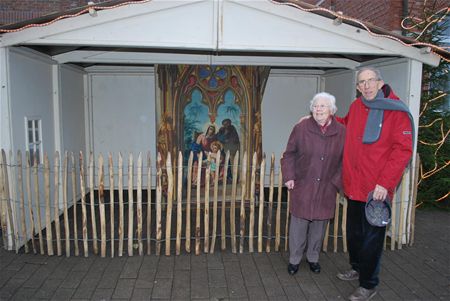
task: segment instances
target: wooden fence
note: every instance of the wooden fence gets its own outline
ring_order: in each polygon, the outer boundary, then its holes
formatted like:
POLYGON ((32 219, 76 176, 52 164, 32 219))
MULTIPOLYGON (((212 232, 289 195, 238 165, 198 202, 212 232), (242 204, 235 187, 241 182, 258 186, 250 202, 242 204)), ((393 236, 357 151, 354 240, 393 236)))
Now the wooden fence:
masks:
MULTIPOLYGON (((110 154, 106 159, 100 154, 96 161, 91 153, 86 159, 81 151, 78 156, 66 152, 60 160, 59 152, 55 153, 52 167, 46 153, 42 163, 31 165, 29 152, 23 158, 19 150, 15 157, 11 151, 8 156, 2 149, 0 166, 1 230, 4 248, 17 251, 23 247, 23 251, 51 255, 78 255, 122 256, 126 250, 128 256, 150 254, 178 255, 182 252, 209 253, 230 248, 232 252, 266 252, 288 250, 289 212, 289 193, 279 188, 283 186, 281 171, 273 153, 267 165, 265 156, 259 163, 255 152, 249 165, 246 154, 240 159, 238 152, 232 159, 228 152, 222 160, 220 153, 203 158, 201 152, 196 160, 191 152, 186 165, 181 152, 174 161, 169 154, 165 162, 158 156, 154 166, 149 153, 144 159, 141 153, 136 159, 130 153, 126 163, 119 153, 116 162, 110 154), (221 168, 213 162, 221 162, 221 168)), ((407 178, 414 173, 406 173, 392 205, 393 219, 387 234, 391 250, 413 242, 415 185, 407 186, 415 180, 407 178)), ((328 245, 332 243, 334 252, 341 250, 346 251, 346 199, 337 194, 335 217, 328 224, 322 250, 328 251, 328 245)))

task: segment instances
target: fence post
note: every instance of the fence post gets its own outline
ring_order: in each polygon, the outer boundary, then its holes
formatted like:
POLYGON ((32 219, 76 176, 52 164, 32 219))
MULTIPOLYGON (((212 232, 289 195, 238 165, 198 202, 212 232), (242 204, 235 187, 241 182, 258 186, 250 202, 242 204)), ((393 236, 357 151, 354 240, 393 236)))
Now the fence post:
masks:
POLYGON ((157 162, 157 178, 156 199, 156 255, 160 255, 161 249, 162 225, 161 216, 161 209, 162 187, 162 161, 161 155, 162 154, 158 153, 157 162))
POLYGON ((151 237, 152 207, 152 200, 151 191, 152 183, 151 160, 150 152, 148 152, 147 157, 147 255, 151 255, 151 237))
POLYGON ((259 182, 260 180, 259 189, 259 205, 258 226, 258 252, 261 253, 263 249, 263 226, 265 198, 264 195, 264 191, 265 181, 264 183, 265 175, 265 154, 263 154, 262 159, 260 166, 260 177, 259 182))
POLYGON ((201 178, 202 170, 203 152, 200 152, 198 155, 197 177, 196 186, 196 216, 195 237, 195 254, 198 255, 200 254, 200 241, 201 221, 200 219, 201 207, 200 197, 201 193, 201 178))
POLYGON ((71 170, 72 192, 73 212, 73 216, 74 248, 74 252, 75 256, 79 256, 78 234, 77 213, 77 203, 76 182, 76 168, 74 156, 73 152, 71 152, 71 170))
POLYGON ((137 171, 137 180, 136 178, 137 186, 137 229, 138 249, 138 253, 141 257, 143 254, 142 229, 143 222, 142 217, 142 155, 140 152, 138 156, 137 171))
POLYGON ((98 182, 99 186, 98 189, 98 197, 100 216, 101 241, 101 256, 102 258, 106 257, 106 226, 105 215, 104 192, 104 161, 103 156, 101 153, 98 158, 98 182))
POLYGON ((177 190, 177 219, 176 240, 176 255, 180 255, 181 245, 182 222, 182 188, 183 180, 182 182, 183 170, 183 157, 181 151, 180 151, 178 155, 178 169, 177 190))
POLYGON ((226 195, 228 175, 228 170, 230 159, 230 152, 229 149, 226 153, 224 165, 224 170, 222 182, 223 191, 222 192, 222 200, 221 205, 222 203, 221 212, 221 249, 224 250, 226 249, 226 195))
POLYGON ((132 153, 129 154, 128 167, 128 237, 127 241, 128 245, 128 256, 133 256, 133 238, 134 230, 133 232, 134 226, 134 212, 133 189, 133 157, 132 153))
POLYGON ((187 178, 187 187, 186 208, 186 225, 185 238, 186 236, 185 246, 186 252, 190 253, 191 249, 191 206, 192 198, 191 200, 192 184, 192 174, 193 156, 193 152, 191 151, 189 155, 188 163, 187 178))
POLYGON ((94 254, 97 255, 98 253, 98 239, 97 235, 96 218, 95 201, 94 188, 95 184, 94 165, 94 161, 93 152, 90 152, 89 159, 89 177, 90 199, 91 222, 92 235, 93 249, 94 254))
POLYGON ((243 253, 244 249, 245 233, 245 222, 246 218, 245 209, 245 199, 247 187, 246 188, 247 168, 247 154, 245 151, 242 160, 241 181, 241 193, 240 214, 240 238, 239 253, 243 253))
POLYGON ((250 193, 250 209, 249 216, 250 214, 249 221, 249 252, 253 253, 254 251, 254 240, 255 210, 255 199, 256 177, 257 154, 256 152, 255 152, 254 152, 252 160, 251 174, 250 193))
MULTIPOLYGON (((68 211, 67 198, 68 166, 68 153, 69 152, 65 151, 64 156, 63 171, 62 176, 63 174, 63 187, 62 191, 63 195, 63 209, 64 221, 65 243, 65 247, 66 257, 70 257, 70 233, 69 222, 68 211)), ((76 206, 75 202, 74 204, 74 208, 76 206)))
POLYGON ((20 149, 17 153, 17 158, 18 180, 18 186, 20 202, 21 227, 21 231, 24 242, 24 245, 25 253, 29 253, 29 250, 27 232, 25 210, 25 206, 24 195, 23 186, 22 155, 20 149))
POLYGON ((172 165, 171 154, 172 153, 168 152, 166 162, 166 168, 168 180, 167 198, 166 215, 166 222, 165 245, 165 255, 169 257, 171 250, 171 229, 172 217, 173 195, 174 182, 173 179, 173 172, 172 165))
POLYGON ((61 238, 60 220, 59 215, 59 187, 60 183, 59 179, 60 175, 59 170, 60 172, 60 159, 59 152, 57 151, 55 152, 54 165, 54 219, 56 236, 57 250, 57 255, 60 256, 62 255, 61 238))
POLYGON ((50 256, 54 255, 53 250, 52 234, 51 223, 51 218, 50 195, 50 178, 49 180, 50 174, 49 161, 47 153, 45 153, 44 158, 44 187, 45 191, 46 211, 45 213, 46 217, 46 230, 47 248, 47 252, 49 256, 50 256))
POLYGON ((34 237, 35 229, 35 225, 32 199, 31 180, 31 175, 30 158, 29 151, 26 151, 26 185, 28 206, 29 210, 30 222, 30 231, 31 243, 34 255, 35 254, 37 253, 34 237))
POLYGON ((217 233, 217 218, 218 210, 217 212, 218 206, 218 183, 220 174, 221 160, 221 152, 220 149, 217 153, 215 159, 214 157, 215 163, 214 184, 214 189, 213 210, 213 229, 212 238, 211 242, 210 253, 214 253, 216 237, 217 233))
POLYGON ((84 165, 83 154, 80 150, 79 162, 80 168, 80 188, 81 194, 82 216, 82 230, 83 242, 84 256, 88 258, 88 243, 87 222, 87 211, 86 207, 85 186, 85 180, 84 165))
POLYGON ((115 200, 114 193, 115 189, 114 174, 114 167, 113 162, 112 155, 110 152, 108 155, 109 174, 110 200, 110 226, 111 256, 113 259, 115 252, 115 221, 114 223, 115 215, 115 200))

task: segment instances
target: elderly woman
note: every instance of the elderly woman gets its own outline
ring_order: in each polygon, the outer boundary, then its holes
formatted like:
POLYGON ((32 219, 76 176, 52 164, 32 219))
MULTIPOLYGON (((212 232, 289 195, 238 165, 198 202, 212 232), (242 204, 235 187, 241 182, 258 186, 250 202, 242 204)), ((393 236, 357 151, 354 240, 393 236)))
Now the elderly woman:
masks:
POLYGON ((289 274, 293 275, 297 272, 306 246, 306 256, 311 272, 320 273, 319 255, 327 223, 334 215, 336 195, 341 188, 341 166, 345 134, 345 127, 336 121, 333 115, 337 110, 335 103, 335 97, 330 94, 323 92, 315 95, 310 103, 310 110, 313 118, 309 118, 296 124, 291 132, 281 164, 285 186, 290 190, 291 200, 290 207, 291 217, 289 237, 290 255, 288 269, 289 274))

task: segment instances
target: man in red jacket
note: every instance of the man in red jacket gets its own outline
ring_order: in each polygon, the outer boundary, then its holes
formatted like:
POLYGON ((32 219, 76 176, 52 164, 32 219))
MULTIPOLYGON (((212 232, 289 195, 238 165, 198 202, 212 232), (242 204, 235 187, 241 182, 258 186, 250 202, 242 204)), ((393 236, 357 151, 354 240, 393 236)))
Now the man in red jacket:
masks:
POLYGON ((402 174, 412 155, 412 121, 407 108, 383 81, 380 73, 377 69, 366 67, 357 72, 357 88, 361 95, 351 104, 348 115, 337 120, 346 125, 346 134, 343 159, 343 184, 345 194, 348 200, 347 221, 347 239, 351 269, 336 276, 340 279, 346 281, 359 279, 359 286, 353 294, 349 296, 349 300, 370 300, 376 293, 376 287, 379 282, 378 277, 386 227, 379 227, 370 225, 365 216, 365 206, 369 192, 373 191, 373 199, 377 201, 392 200, 393 193, 401 178, 402 174))

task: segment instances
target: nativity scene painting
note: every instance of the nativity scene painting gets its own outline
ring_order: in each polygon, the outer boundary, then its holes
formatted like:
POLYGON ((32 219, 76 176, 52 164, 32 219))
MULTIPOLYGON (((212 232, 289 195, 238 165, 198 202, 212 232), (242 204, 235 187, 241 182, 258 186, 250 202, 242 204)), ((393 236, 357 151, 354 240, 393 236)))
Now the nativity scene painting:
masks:
POLYGON ((193 155, 193 164, 192 185, 204 185, 203 178, 199 184, 196 176, 199 157, 205 164, 209 154, 212 177, 219 168, 219 181, 223 181, 224 168, 228 168, 228 177, 225 181, 231 180, 231 166, 224 166, 225 153, 229 152, 232 163, 235 155, 239 152, 240 161, 245 152, 249 163, 255 151, 261 159, 261 102, 265 85, 269 72, 269 67, 196 65, 157 65, 158 85, 158 102, 160 114, 158 121, 157 146, 164 160, 170 151, 172 158, 181 150, 183 157, 183 165, 186 166, 191 151, 193 155), (216 158, 219 151, 221 152, 220 163, 216 158))

